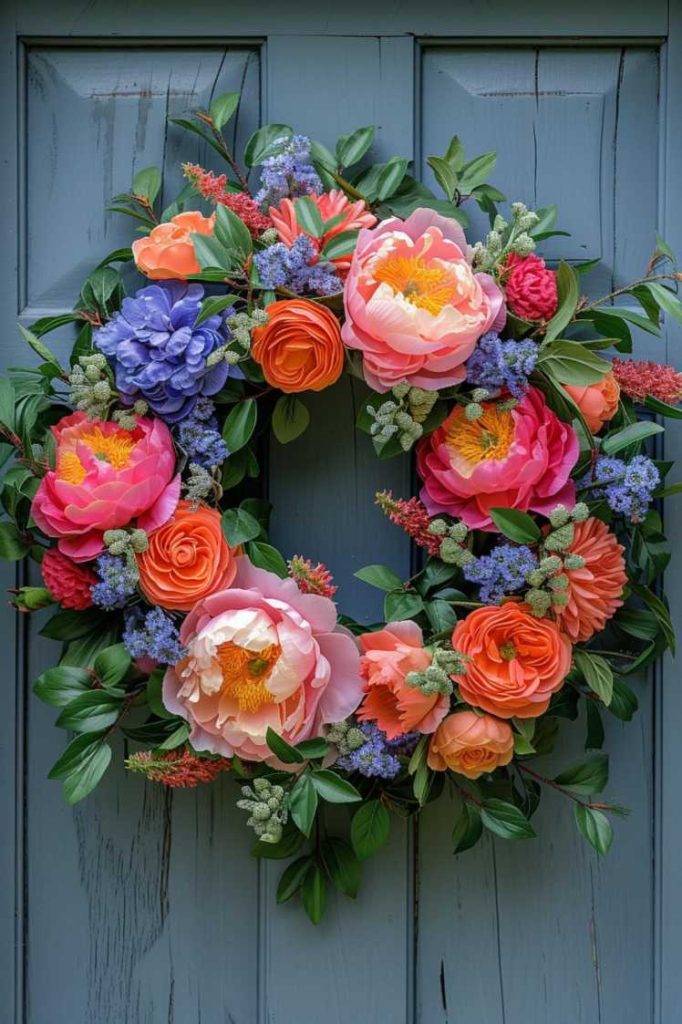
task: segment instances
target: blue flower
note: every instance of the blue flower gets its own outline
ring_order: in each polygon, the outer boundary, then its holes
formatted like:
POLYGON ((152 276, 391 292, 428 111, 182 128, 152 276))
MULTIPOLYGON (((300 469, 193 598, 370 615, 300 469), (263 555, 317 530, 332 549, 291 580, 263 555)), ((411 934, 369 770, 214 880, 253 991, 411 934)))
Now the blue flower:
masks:
POLYGON ((138 575, 134 568, 130 566, 124 557, 110 554, 103 554, 96 561, 95 570, 100 578, 100 582, 92 586, 91 591, 93 603, 107 610, 123 607, 127 601, 135 592, 138 580, 138 575))
POLYGON ((342 285, 333 264, 323 262, 310 264, 317 254, 312 240, 303 233, 296 238, 291 248, 281 243, 277 243, 256 254, 254 260, 261 282, 266 289, 285 287, 296 294, 313 293, 324 295, 336 293, 342 290, 342 285))
POLYGON ((176 664, 184 655, 184 649, 180 643, 178 630, 172 618, 160 608, 155 608, 145 614, 140 608, 134 608, 126 617, 125 627, 122 638, 124 646, 132 658, 149 657, 162 664, 176 664))
POLYGON ((218 424, 214 414, 214 406, 210 399, 200 398, 194 411, 180 423, 177 429, 178 443, 187 455, 189 462, 208 468, 219 465, 228 458, 229 451, 218 429, 218 424))
POLYGON ((374 723, 366 722, 357 725, 367 738, 367 741, 359 748, 338 758, 336 765, 347 772, 358 772, 366 777, 376 777, 386 779, 392 779, 401 771, 402 765, 397 755, 411 753, 419 737, 415 732, 388 741, 385 733, 374 723))
POLYGON ((538 354, 538 346, 530 340, 519 341, 502 341, 495 332, 489 332, 480 338, 466 365, 468 382, 474 385, 490 391, 506 388, 514 398, 522 398, 528 387, 528 378, 536 366, 538 354))
POLYGON ((177 422, 191 413, 200 395, 215 395, 223 386, 231 369, 223 359, 210 368, 206 361, 213 351, 225 344, 228 333, 224 324, 224 315, 211 316, 195 327, 204 293, 203 286, 175 281, 165 281, 142 288, 134 296, 123 300, 122 307, 107 324, 95 332, 93 344, 109 358, 115 371, 117 389, 126 403, 132 405, 136 399, 143 398, 155 413, 169 422, 177 422))
POLYGON ((263 163, 261 175, 261 188, 255 197, 256 202, 263 206, 276 205, 282 198, 303 196, 313 193, 320 194, 323 190, 323 185, 311 162, 310 139, 301 135, 296 135, 288 140, 282 139, 283 145, 279 153, 266 159, 263 163))
POLYGON ((637 455, 628 463, 618 458, 601 456, 597 458, 594 468, 581 482, 581 487, 589 487, 592 498, 605 499, 612 511, 621 514, 634 523, 640 522, 644 517, 653 499, 653 493, 660 483, 660 474, 653 461, 647 456, 637 455))
POLYGON ((527 575, 537 567, 537 558, 528 547, 504 544, 496 547, 488 554, 481 556, 466 564, 462 570, 467 581, 479 584, 481 601, 487 604, 497 603, 507 594, 517 591, 525 585, 527 575))

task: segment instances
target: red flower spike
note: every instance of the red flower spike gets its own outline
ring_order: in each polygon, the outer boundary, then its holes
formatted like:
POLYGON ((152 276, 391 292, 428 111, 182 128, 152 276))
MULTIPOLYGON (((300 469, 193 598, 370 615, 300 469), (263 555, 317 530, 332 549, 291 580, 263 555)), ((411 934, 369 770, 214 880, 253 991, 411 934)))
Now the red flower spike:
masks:
POLYGON ((390 490, 376 493, 375 502, 394 524, 398 525, 402 529, 413 539, 416 544, 426 549, 431 556, 438 556, 440 549, 441 538, 428 533, 428 527, 431 520, 425 507, 419 499, 415 497, 408 499, 394 499, 390 490))
POLYGON ((228 192, 227 187, 228 180, 225 174, 216 176, 213 172, 205 170, 198 165, 186 163, 182 166, 184 174, 196 190, 207 200, 228 207, 245 223, 251 233, 254 237, 273 226, 270 218, 262 213, 258 205, 252 197, 243 192, 228 192))
POLYGON ((200 784, 214 781, 218 774, 231 768, 231 761, 221 757, 202 757, 192 752, 188 747, 179 750, 164 752, 141 751, 132 755, 126 760, 126 767, 145 775, 149 779, 172 788, 194 788, 200 784))
POLYGON ((288 563, 289 576, 294 580, 302 593, 311 594, 332 598, 338 588, 333 583, 333 577, 324 564, 319 562, 315 567, 310 560, 296 554, 288 563))
POLYGON ((623 393, 636 402, 643 402, 648 395, 670 404, 678 404, 682 399, 682 374, 672 366, 648 361, 622 360, 615 357, 612 368, 614 375, 623 393))

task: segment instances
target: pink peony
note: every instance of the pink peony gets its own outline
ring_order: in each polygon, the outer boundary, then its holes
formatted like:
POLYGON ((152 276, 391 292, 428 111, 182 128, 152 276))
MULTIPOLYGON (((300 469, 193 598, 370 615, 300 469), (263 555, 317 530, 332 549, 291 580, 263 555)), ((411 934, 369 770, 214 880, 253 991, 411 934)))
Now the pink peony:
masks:
POLYGON ((63 554, 56 548, 46 550, 41 563, 41 572, 43 580, 53 599, 59 603, 62 608, 76 610, 85 610, 93 605, 90 587, 99 582, 98 578, 91 570, 78 564, 63 554))
POLYGON ((489 510, 496 507, 516 508, 525 511, 547 512, 560 503, 571 505, 575 502, 575 484, 568 478, 579 454, 578 440, 572 427, 562 422, 547 406, 543 395, 537 388, 530 388, 522 400, 510 411, 495 403, 483 403, 483 415, 475 421, 467 420, 463 407, 457 406, 439 428, 420 443, 417 450, 417 469, 424 483, 420 496, 430 515, 445 513, 460 518, 471 528, 494 529, 489 510))
POLYGON ((382 393, 402 381, 431 390, 455 384, 465 379, 464 364, 479 337, 491 329, 501 330, 506 316, 503 295, 489 274, 474 274, 464 233, 457 222, 425 209, 418 209, 405 221, 392 217, 370 230, 361 230, 344 291, 346 319, 341 335, 347 347, 363 352, 363 371, 369 386, 382 393))
POLYGON ((301 593, 294 581, 254 567, 246 557, 240 557, 234 586, 202 599, 183 622, 180 637, 188 655, 164 675, 163 700, 168 710, 185 718, 191 724, 190 741, 196 749, 258 762, 273 759, 265 740, 268 726, 293 744, 320 734, 323 725, 344 719, 356 709, 362 697, 359 652, 352 636, 338 627, 335 605, 326 597, 301 593))
MULTIPOLYGON (((351 202, 342 191, 333 189, 319 196, 313 194, 309 197, 316 205, 324 222, 335 221, 331 227, 326 228, 320 238, 308 236, 318 252, 333 238, 344 232, 373 227, 377 223, 377 219, 368 209, 364 201, 351 202)), ((305 232, 298 222, 296 215, 295 202, 286 198, 281 200, 278 206, 270 207, 268 213, 283 243, 290 248, 297 237, 305 232)), ((351 255, 346 255, 330 259, 342 277, 346 276, 351 264, 351 255)))
POLYGON ((507 259, 505 271, 505 292, 508 305, 511 311, 520 318, 532 321, 547 321, 553 317, 557 309, 557 287, 555 271, 547 268, 544 260, 536 255, 522 257, 512 253, 507 259))
POLYGON ((103 533, 108 530, 126 527, 132 523, 150 532, 165 523, 174 512, 180 492, 180 476, 175 474, 175 454, 170 433, 163 421, 137 417, 137 427, 131 431, 125 430, 116 423, 89 419, 84 412, 76 412, 60 420, 52 429, 56 445, 56 469, 48 472, 41 482, 33 501, 32 514, 37 525, 46 535, 58 538, 59 551, 79 562, 94 559, 103 549, 103 533))

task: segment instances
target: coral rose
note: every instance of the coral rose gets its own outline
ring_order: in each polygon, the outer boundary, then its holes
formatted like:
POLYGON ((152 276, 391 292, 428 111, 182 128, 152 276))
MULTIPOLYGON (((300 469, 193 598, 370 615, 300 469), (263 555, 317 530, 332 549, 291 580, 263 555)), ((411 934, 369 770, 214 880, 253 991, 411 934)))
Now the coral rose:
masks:
POLYGON ((237 559, 237 572, 233 587, 201 599, 182 624, 180 638, 187 651, 186 657, 164 675, 163 700, 168 710, 191 723, 190 740, 194 748, 230 757, 234 754, 254 762, 274 759, 265 739, 269 727, 293 744, 320 734, 324 725, 343 720, 357 708, 362 696, 359 653, 352 635, 337 627, 336 607, 329 598, 301 593, 295 582, 256 568, 243 556, 237 559))
POLYGON ((97 576, 90 570, 78 564, 55 548, 46 551, 41 562, 41 572, 43 580, 52 597, 62 608, 76 610, 85 610, 93 605, 91 587, 99 581, 97 576))
POLYGON ((506 723, 486 714, 480 715, 472 711, 458 711, 445 718, 430 741, 427 762, 430 768, 437 771, 452 770, 473 780, 510 762, 513 756, 514 744, 512 728, 506 723))
POLYGON ((511 253, 506 262, 504 277, 504 284, 507 303, 511 311, 518 317, 532 321, 546 321, 552 318, 557 310, 558 300, 556 273, 546 267, 545 260, 535 255, 524 257, 511 253))
POLYGON ((165 523, 176 509, 180 490, 180 476, 175 474, 175 452, 168 427, 161 420, 136 417, 136 428, 130 431, 111 421, 89 420, 85 412, 77 412, 60 420, 52 429, 56 447, 56 467, 44 476, 33 500, 32 515, 37 525, 46 535, 57 538, 60 551, 79 562, 94 559, 103 549, 103 532, 133 524, 149 533, 165 523))
POLYGON ((583 642, 604 629, 606 623, 623 603, 621 596, 627 580, 623 548, 618 542, 615 536, 600 519, 590 518, 582 522, 576 523, 574 527, 574 539, 564 554, 581 556, 584 561, 583 568, 563 569, 569 580, 568 604, 556 608, 559 626, 570 638, 573 643, 583 642))
POLYGON ((588 427, 593 434, 598 433, 605 423, 611 420, 617 411, 620 397, 620 387, 612 371, 608 371, 601 380, 594 384, 581 387, 573 385, 563 385, 564 389, 578 406, 588 427))
POLYGON ((380 631, 365 634, 359 637, 362 652, 361 671, 364 678, 366 695, 356 716, 359 721, 375 721, 390 740, 412 731, 430 733, 434 731, 449 709, 449 697, 437 694, 425 695, 417 688, 408 686, 404 679, 409 672, 423 672, 431 663, 431 655, 424 649, 422 631, 413 621, 392 622, 380 631))
POLYGON ((464 364, 479 337, 491 329, 501 329, 505 322, 504 297, 490 275, 473 273, 464 233, 458 223, 427 209, 418 209, 405 221, 392 217, 370 230, 361 230, 344 291, 346 319, 342 332, 344 344, 362 352, 364 377, 372 388, 382 393, 402 381, 431 391, 458 383, 465 378, 464 364))
POLYGON ((169 221, 156 226, 149 235, 134 241, 132 245, 133 256, 138 270, 148 278, 154 280, 167 280, 171 279, 186 280, 189 276, 200 273, 201 269, 195 253, 192 234, 210 235, 213 231, 215 220, 214 216, 207 218, 195 211, 178 214, 169 221))
POLYGON ((269 322, 253 331, 252 357, 261 365, 267 383, 287 393, 296 393, 308 390, 320 391, 335 383, 343 370, 344 352, 338 320, 328 309, 317 303, 304 299, 275 301, 267 307, 269 322))
MULTIPOLYGON (((363 199, 352 203, 345 194, 339 190, 334 189, 320 195, 313 193, 308 197, 316 205, 325 226, 323 233, 319 238, 308 235, 317 253, 332 239, 342 233, 372 227, 377 223, 377 219, 368 209, 363 199)), ((278 206, 271 206, 268 212, 282 242, 290 248, 299 235, 306 233, 297 221, 295 203, 289 197, 281 200, 278 206)), ((333 263, 341 277, 346 277, 351 263, 351 254, 331 258, 329 262, 333 263)))
POLYGON ((172 610, 189 611, 201 599, 211 593, 229 587, 236 573, 236 562, 223 534, 220 515, 216 510, 184 500, 179 502, 172 518, 151 535, 147 550, 137 557, 140 575, 140 587, 150 603, 172 610))
POLYGON ((502 718, 535 718, 546 712, 552 694, 560 689, 571 666, 571 644, 553 621, 534 617, 524 605, 512 601, 499 606, 480 607, 456 624, 452 639, 453 648, 470 658, 465 675, 453 677, 464 701, 502 718))
POLYGON ((505 507, 527 511, 546 512, 563 502, 571 507, 575 500, 575 486, 569 477, 579 455, 578 439, 573 428, 562 422, 546 404, 543 394, 537 388, 529 388, 525 395, 512 410, 506 410, 498 403, 483 403, 483 415, 477 420, 469 421, 462 406, 457 406, 439 428, 421 442, 417 449, 417 469, 424 483, 421 498, 430 516, 444 512, 460 518, 471 528, 495 529, 490 516, 490 508, 505 507))

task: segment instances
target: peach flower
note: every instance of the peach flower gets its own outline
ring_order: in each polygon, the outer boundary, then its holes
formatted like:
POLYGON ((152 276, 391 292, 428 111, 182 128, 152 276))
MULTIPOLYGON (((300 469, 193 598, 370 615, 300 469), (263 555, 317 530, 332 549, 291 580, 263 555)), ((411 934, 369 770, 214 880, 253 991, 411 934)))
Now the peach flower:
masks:
POLYGON ((603 630, 608 620, 623 603, 621 596, 627 580, 623 548, 618 542, 615 536, 600 519, 591 518, 575 524, 573 541, 567 550, 565 555, 580 555, 584 560, 583 568, 563 569, 569 580, 568 602, 566 606, 556 608, 559 626, 570 638, 573 643, 584 642, 603 630))
POLYGON ((581 387, 573 385, 563 385, 564 389, 573 400, 579 408, 588 427, 593 434, 598 433, 605 423, 611 420, 617 411, 620 397, 620 387, 612 371, 608 371, 599 382, 581 387))
POLYGON ((417 688, 408 686, 404 679, 409 672, 423 672, 431 664, 431 655, 424 649, 422 632, 418 625, 410 620, 390 623, 382 630, 361 635, 359 639, 362 652, 361 671, 365 681, 365 698, 356 716, 359 721, 375 721, 390 740, 412 731, 432 733, 449 709, 449 697, 437 694, 425 695, 417 688))
POLYGON ((201 268, 197 260, 191 234, 209 235, 213 232, 215 221, 214 215, 207 218, 195 211, 178 214, 169 221, 158 225, 146 236, 135 240, 132 244, 133 256, 138 270, 148 278, 154 280, 166 280, 171 279, 186 280, 189 276, 200 273, 201 268))
POLYGON ((513 756, 514 744, 512 728, 507 723, 486 714, 480 715, 472 711, 458 711, 445 718, 430 741, 427 762, 430 768, 437 771, 451 770, 474 780, 510 762, 513 756))
POLYGON ((274 758, 265 740, 268 726, 293 744, 320 734, 323 726, 346 718, 357 708, 362 696, 359 653, 353 636, 337 626, 336 606, 328 597, 301 593, 293 580, 256 568, 243 556, 237 559, 237 571, 233 586, 200 600, 182 624, 180 638, 188 653, 185 658, 165 673, 162 698, 167 709, 191 723, 190 740, 194 747, 229 757, 235 754, 249 761, 270 761, 274 758))
POLYGON ((560 689, 571 665, 571 644, 553 621, 535 617, 524 605, 509 601, 501 606, 488 606, 477 609, 458 622, 453 633, 452 644, 455 649, 470 658, 465 674, 454 677, 464 701, 502 718, 536 718, 547 710, 551 695, 560 689))
MULTIPOLYGON (((333 189, 321 195, 311 194, 309 197, 317 207, 324 223, 334 221, 332 225, 326 228, 319 239, 309 235, 317 254, 332 239, 345 232, 373 227, 377 223, 377 219, 368 209, 364 201, 351 202, 341 190, 333 189)), ((298 236, 306 233, 297 221, 294 201, 287 198, 281 200, 278 206, 270 207, 268 213, 283 243, 290 248, 298 236)), ((330 260, 336 267, 339 274, 343 279, 347 275, 351 262, 351 255, 343 255, 330 260)))
POLYGON ((306 299, 277 300, 266 308, 269 318, 267 323, 253 331, 252 357, 261 365, 267 383, 287 393, 295 393, 308 390, 320 391, 335 383, 343 371, 344 353, 338 321, 330 310, 319 304, 306 299))
POLYGON ((222 531, 220 514, 214 509, 184 501, 179 502, 173 517, 150 537, 148 549, 137 558, 139 568, 141 589, 150 602, 170 610, 189 611, 201 599, 210 593, 230 587, 236 573, 236 563, 222 531))
POLYGON ((345 346, 362 351, 364 377, 372 389, 383 393, 401 381, 430 390, 447 387, 465 379, 465 361, 471 354, 476 342, 488 329, 501 329, 505 322, 504 296, 490 275, 473 273, 468 247, 461 226, 431 210, 418 209, 406 221, 390 217, 371 230, 361 230, 344 291, 346 318, 342 333, 345 346))
POLYGON ((569 477, 579 455, 578 439, 572 427, 563 423, 547 405, 542 392, 530 387, 522 400, 511 410, 504 409, 498 402, 483 403, 483 414, 478 420, 468 421, 462 406, 457 406, 437 430, 420 442, 417 448, 417 470, 424 483, 420 496, 430 516, 445 513, 460 518, 471 528, 493 530, 490 508, 505 507, 544 513, 561 503, 571 506, 575 503, 575 485, 569 477))

